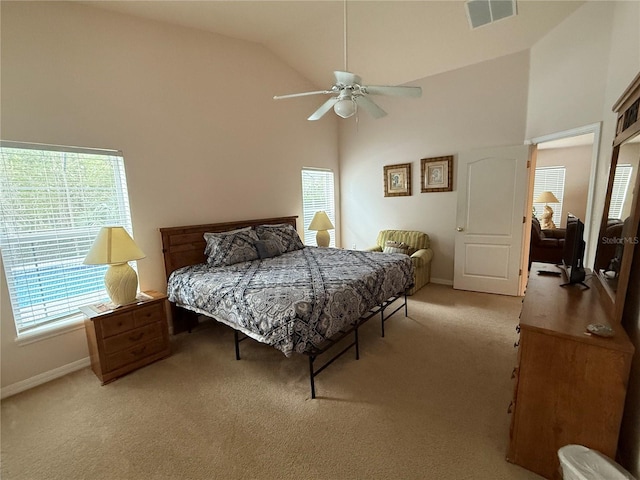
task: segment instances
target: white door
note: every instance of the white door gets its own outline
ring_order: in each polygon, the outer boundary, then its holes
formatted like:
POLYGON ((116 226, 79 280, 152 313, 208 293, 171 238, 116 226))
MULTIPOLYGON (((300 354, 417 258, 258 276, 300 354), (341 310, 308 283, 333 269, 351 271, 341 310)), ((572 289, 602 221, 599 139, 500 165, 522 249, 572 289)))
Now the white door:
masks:
POLYGON ((471 151, 459 154, 457 183, 458 188, 457 223, 454 266, 454 289, 511 295, 519 295, 519 278, 522 265, 523 221, 528 184, 527 163, 530 153, 530 146, 516 146, 471 151))

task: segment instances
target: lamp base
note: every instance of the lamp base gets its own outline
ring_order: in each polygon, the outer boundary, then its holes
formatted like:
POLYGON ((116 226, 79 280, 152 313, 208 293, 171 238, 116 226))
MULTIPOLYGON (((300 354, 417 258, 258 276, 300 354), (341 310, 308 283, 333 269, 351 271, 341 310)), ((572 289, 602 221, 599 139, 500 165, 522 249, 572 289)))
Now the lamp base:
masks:
POLYGON ((554 229, 556 228, 556 226, 552 219, 554 211, 549 206, 545 205, 543 213, 540 217, 539 221, 541 229, 545 230, 554 229))
POLYGON ((105 286, 111 302, 118 306, 133 303, 136 299, 138 280, 136 272, 131 267, 128 263, 110 265, 105 275, 105 286))
POLYGON ((328 231, 326 230, 318 230, 316 236, 316 242, 318 247, 328 247, 330 243, 330 235, 328 231))

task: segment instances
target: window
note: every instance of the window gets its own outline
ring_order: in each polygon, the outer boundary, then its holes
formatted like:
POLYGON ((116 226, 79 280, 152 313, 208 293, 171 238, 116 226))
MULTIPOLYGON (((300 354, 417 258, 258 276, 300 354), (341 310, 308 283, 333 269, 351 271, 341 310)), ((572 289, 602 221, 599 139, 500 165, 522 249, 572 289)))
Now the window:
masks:
POLYGON ((626 200, 632 172, 632 166, 629 164, 619 164, 616 168, 613 184, 608 218, 621 219, 623 218, 623 209, 626 200))
MULTIPOLYGON (((542 167, 536 169, 535 174, 533 199, 536 199, 543 191, 551 191, 561 203, 549 205, 554 212, 552 219, 555 224, 559 227, 561 225, 565 178, 565 167, 542 167)), ((533 206, 536 217, 539 217, 543 211, 545 203, 538 203, 534 202, 533 206)))
POLYGON ((104 288, 104 276, 107 266, 89 266, 81 264, 100 228, 106 225, 119 225, 132 232, 123 158, 121 152, 5 142, 0 142, 0 247, 16 326, 19 335, 40 326, 65 319, 76 314, 79 306, 104 300, 107 295, 104 288))
MULTIPOLYGON (((316 232, 309 231, 308 228, 316 212, 322 210, 326 212, 333 225, 335 226, 334 183, 334 175, 332 171, 324 169, 303 168, 302 175, 303 211, 304 235, 304 245, 316 246, 316 242, 315 238, 316 232)), ((335 231, 330 229, 330 246, 335 248, 335 231)))

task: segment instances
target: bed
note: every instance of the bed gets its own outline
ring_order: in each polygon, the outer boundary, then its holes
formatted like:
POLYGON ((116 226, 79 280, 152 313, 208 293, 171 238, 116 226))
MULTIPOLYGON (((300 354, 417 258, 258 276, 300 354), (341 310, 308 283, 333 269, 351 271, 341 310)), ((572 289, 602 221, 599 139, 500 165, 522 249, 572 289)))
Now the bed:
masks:
POLYGON ((240 359, 240 342, 250 338, 274 347, 288 357, 295 353, 308 355, 311 390, 311 397, 315 398, 315 377, 335 360, 352 348, 359 359, 358 328, 370 319, 379 315, 383 337, 385 321, 403 307, 407 316, 406 292, 413 282, 413 266, 408 256, 400 254, 386 254, 330 248, 304 247, 295 230, 297 217, 278 217, 266 219, 161 229, 165 267, 168 281, 167 292, 172 306, 174 333, 193 329, 200 315, 212 318, 234 329, 236 359, 240 359), (352 335, 352 341, 322 365, 316 368, 315 360, 346 337, 352 335))

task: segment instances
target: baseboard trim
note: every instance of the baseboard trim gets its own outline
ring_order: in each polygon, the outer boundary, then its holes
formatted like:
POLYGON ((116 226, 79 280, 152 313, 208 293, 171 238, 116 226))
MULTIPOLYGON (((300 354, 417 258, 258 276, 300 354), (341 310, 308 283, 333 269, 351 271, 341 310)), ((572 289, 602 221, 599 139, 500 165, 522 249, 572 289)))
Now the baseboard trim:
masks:
POLYGON ((446 285, 451 286, 453 285, 453 281, 451 280, 435 278, 432 277, 431 280, 432 283, 446 285))
POLYGON ((48 382, 55 379, 90 366, 90 357, 87 357, 71 363, 37 375, 19 382, 3 387, 0 392, 0 400, 16 394, 27 390, 48 382))

